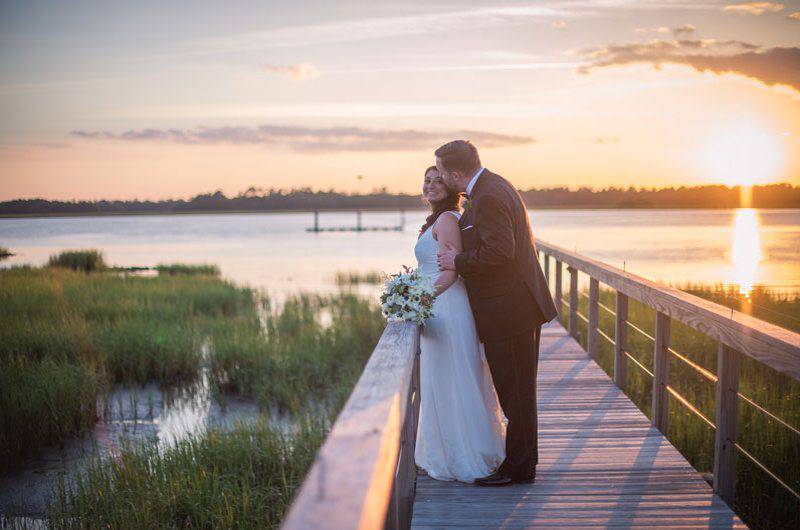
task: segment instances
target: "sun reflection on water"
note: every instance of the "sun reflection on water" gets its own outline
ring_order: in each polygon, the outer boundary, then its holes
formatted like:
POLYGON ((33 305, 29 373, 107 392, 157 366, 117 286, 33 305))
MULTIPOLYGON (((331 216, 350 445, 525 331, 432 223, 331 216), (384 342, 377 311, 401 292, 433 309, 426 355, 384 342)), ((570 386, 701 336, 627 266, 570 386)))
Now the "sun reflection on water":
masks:
POLYGON ((739 293, 749 298, 756 280, 759 264, 762 259, 761 244, 759 231, 760 223, 758 212, 751 208, 741 208, 736 211, 733 229, 732 259, 734 270, 735 280, 739 287, 739 293))

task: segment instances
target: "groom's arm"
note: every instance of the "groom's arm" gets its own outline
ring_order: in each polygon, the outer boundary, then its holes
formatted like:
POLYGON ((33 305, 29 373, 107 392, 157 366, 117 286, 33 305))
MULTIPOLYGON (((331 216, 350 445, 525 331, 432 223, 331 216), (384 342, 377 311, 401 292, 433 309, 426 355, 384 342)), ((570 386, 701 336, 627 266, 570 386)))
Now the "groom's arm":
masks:
POLYGON ((513 221, 511 213, 508 207, 495 197, 485 194, 476 200, 473 224, 478 233, 481 240, 477 247, 470 250, 456 255, 454 261, 456 271, 462 276, 466 277, 473 275, 490 274, 513 259, 515 246, 513 221))

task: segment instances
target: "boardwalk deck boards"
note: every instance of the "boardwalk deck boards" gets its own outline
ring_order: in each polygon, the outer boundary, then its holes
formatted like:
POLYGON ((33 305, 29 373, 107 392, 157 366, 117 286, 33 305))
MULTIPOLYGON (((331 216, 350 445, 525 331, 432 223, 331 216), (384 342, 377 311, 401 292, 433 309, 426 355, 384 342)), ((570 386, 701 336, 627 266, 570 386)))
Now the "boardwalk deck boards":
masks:
POLYGON ((553 322, 543 330, 538 373, 539 451, 540 457, 535 484, 496 488, 482 488, 461 483, 436 481, 426 476, 418 476, 412 523, 414 529, 453 528, 495 528, 512 529, 546 527, 577 528, 581 527, 716 528, 747 528, 691 466, 559 324, 553 322))

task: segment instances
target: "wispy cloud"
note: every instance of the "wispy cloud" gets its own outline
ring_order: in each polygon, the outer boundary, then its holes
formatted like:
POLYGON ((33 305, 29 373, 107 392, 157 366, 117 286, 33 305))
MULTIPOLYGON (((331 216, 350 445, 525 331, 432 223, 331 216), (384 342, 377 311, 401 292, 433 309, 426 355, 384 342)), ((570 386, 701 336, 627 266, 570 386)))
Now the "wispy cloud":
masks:
POLYGON ((314 65, 309 63, 297 63, 299 64, 283 65, 265 65, 264 68, 266 72, 279 75, 287 76, 295 80, 313 79, 320 76, 321 74, 320 70, 314 65))
POLYGON ((795 20, 800 20, 800 11, 797 11, 787 15, 787 18, 795 20))
POLYGON ((551 27, 558 30, 563 30, 567 27, 567 23, 563 20, 556 20, 551 23, 551 27))
POLYGON ((575 11, 568 10, 559 3, 537 6, 515 6, 482 8, 447 12, 427 13, 398 16, 362 18, 308 25, 286 27, 196 41, 188 46, 197 50, 220 51, 237 51, 284 48, 360 41, 410 35, 428 34, 521 24, 538 19, 563 18, 577 15, 575 11))
POLYGON ((629 43, 585 50, 581 52, 587 61, 579 70, 583 74, 597 68, 640 63, 651 64, 657 68, 666 63, 687 65, 700 72, 709 71, 718 74, 736 74, 748 77, 767 85, 785 85, 800 93, 800 47, 779 47, 763 49, 757 45, 741 41, 719 41, 708 39, 706 40, 683 40, 669 41, 657 40, 644 43, 629 43))
POLYGON ((409 151, 433 149, 445 141, 457 138, 469 139, 481 148, 490 148, 528 144, 536 141, 531 137, 472 130, 431 131, 409 130, 370 129, 355 127, 336 127, 322 128, 264 125, 257 127, 199 127, 192 129, 140 129, 117 133, 106 131, 93 131, 77 130, 70 133, 73 137, 88 140, 97 140, 166 142, 196 145, 222 144, 279 146, 305 152, 348 152, 409 151))
POLYGON ((750 2, 746 3, 734 4, 723 7, 723 11, 734 13, 741 15, 761 15, 770 12, 779 12, 785 8, 784 4, 772 2, 750 2))

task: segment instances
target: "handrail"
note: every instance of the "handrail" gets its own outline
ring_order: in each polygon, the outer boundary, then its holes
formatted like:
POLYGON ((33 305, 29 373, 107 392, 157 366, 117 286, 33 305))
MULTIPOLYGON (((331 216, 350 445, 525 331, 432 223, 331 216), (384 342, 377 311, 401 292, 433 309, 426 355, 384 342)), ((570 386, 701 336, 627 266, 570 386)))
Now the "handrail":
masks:
POLYGON ((662 313, 718 340, 724 344, 778 371, 800 380, 800 335, 789 330, 676 289, 659 285, 642 277, 570 251, 552 244, 539 240, 535 243, 539 250, 572 267, 581 271, 624 294, 638 300, 662 313))
POLYGON ((563 304, 569 311, 569 332, 574 337, 578 336, 577 318, 587 323, 587 350, 590 356, 597 357, 597 340, 601 337, 614 345, 614 381, 622 390, 626 388, 627 361, 631 361, 653 378, 652 424, 666 434, 668 430, 668 396, 672 396, 715 430, 714 471, 714 489, 724 500, 731 502, 734 497, 736 450, 753 461, 793 495, 800 498, 800 493, 790 488, 765 466, 745 451, 737 441, 738 400, 741 398, 795 433, 800 431, 758 405, 738 391, 741 359, 742 354, 800 381, 800 334, 763 321, 679 290, 662 286, 642 277, 539 240, 537 247, 544 260, 545 279, 550 287, 550 257, 555 258, 555 299, 558 309, 563 304), (669 384, 670 354, 687 364, 716 386, 716 424, 669 384), (716 375, 670 347, 670 324, 672 318, 698 331, 716 339, 719 344, 716 375), (653 342, 653 372, 627 352, 627 331, 629 327, 653 342), (652 335, 628 321, 628 301, 630 297, 655 310, 655 329, 652 335), (615 316, 615 338, 611 338, 600 329, 597 315, 600 307, 615 316), (617 308, 613 311, 599 302, 599 285, 600 281, 616 290, 617 308), (570 276, 569 303, 563 300, 562 268, 565 262, 570 276), (590 277, 589 295, 577 292, 579 270, 590 277), (577 302, 580 295, 589 299, 589 319, 578 311, 577 302))
POLYGON ((417 353, 419 346, 419 327, 411 323, 389 323, 379 341, 353 391, 321 448, 282 525, 283 530, 306 530, 310 528, 367 529, 390 528, 405 528, 409 526, 415 476, 414 449, 419 398, 417 353))

